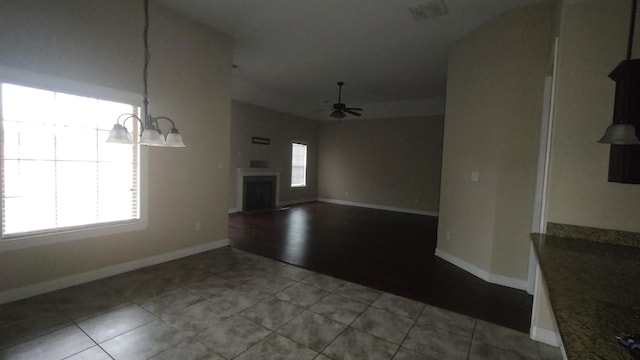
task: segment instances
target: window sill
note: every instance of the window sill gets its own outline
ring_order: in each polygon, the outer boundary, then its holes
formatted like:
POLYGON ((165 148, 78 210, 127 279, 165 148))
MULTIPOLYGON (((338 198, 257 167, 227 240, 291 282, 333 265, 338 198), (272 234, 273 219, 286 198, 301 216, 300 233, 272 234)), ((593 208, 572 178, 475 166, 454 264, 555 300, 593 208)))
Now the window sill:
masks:
POLYGON ((148 224, 146 220, 131 221, 118 223, 95 225, 96 226, 69 229, 51 233, 37 233, 8 235, 0 240, 0 251, 14 250, 57 243, 91 238, 142 230, 146 229, 148 224))

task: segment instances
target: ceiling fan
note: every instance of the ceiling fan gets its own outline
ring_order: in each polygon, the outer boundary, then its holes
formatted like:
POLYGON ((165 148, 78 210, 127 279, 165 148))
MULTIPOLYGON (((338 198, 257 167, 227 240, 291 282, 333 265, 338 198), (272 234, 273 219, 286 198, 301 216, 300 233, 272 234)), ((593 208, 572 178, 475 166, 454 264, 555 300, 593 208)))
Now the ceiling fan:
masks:
POLYGON ((341 93, 344 82, 340 81, 337 84, 339 88, 338 101, 337 103, 334 103, 332 108, 333 110, 330 115, 330 117, 338 119, 342 119, 346 117, 346 113, 355 116, 361 116, 362 108, 347 107, 344 103, 341 102, 341 93))

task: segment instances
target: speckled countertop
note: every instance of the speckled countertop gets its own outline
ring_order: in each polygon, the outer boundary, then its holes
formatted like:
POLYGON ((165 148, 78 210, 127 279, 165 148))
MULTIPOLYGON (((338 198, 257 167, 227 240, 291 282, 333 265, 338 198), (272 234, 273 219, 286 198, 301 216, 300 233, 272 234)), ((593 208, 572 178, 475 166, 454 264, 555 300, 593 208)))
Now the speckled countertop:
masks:
POLYGON ((532 234, 532 240, 536 250, 551 304, 567 355, 571 359, 632 359, 616 342, 615 337, 632 333, 640 333, 640 248, 636 247, 594 242, 585 240, 538 234, 532 234))

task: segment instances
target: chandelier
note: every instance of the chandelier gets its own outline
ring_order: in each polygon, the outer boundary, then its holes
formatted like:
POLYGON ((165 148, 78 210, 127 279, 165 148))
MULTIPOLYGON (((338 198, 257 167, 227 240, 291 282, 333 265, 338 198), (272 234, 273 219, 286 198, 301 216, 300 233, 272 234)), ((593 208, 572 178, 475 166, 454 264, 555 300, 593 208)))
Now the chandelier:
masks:
POLYGON ((150 55, 148 43, 149 17, 149 0, 144 0, 144 15, 145 13, 143 38, 144 42, 144 62, 143 73, 144 95, 143 104, 143 119, 134 114, 123 114, 119 116, 116 123, 110 132, 107 142, 111 143, 130 144, 134 143, 131 135, 125 126, 128 119, 137 120, 141 126, 141 137, 139 143, 143 145, 151 146, 172 147, 185 147, 181 135, 175 125, 174 121, 167 117, 162 116, 156 117, 150 115, 148 108, 149 104, 148 95, 148 68, 150 59, 150 55), (171 128, 165 139, 165 137, 160 129, 159 120, 167 121, 171 124, 171 128))

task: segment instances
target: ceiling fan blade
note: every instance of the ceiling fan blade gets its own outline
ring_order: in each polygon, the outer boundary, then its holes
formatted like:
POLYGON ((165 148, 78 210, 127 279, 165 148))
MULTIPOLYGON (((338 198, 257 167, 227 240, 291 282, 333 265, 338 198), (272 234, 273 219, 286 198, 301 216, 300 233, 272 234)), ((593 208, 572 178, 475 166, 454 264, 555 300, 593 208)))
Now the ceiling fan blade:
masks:
POLYGON ((353 112, 351 108, 347 108, 343 109, 343 111, 349 114, 356 116, 361 116, 361 114, 354 111, 353 112))
POLYGON ((346 107, 345 110, 347 110, 358 111, 362 112, 364 110, 361 108, 356 108, 350 107, 346 107))

